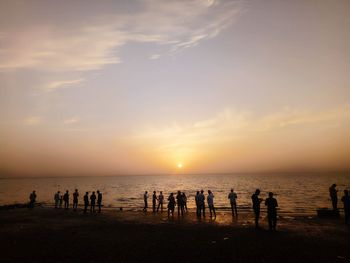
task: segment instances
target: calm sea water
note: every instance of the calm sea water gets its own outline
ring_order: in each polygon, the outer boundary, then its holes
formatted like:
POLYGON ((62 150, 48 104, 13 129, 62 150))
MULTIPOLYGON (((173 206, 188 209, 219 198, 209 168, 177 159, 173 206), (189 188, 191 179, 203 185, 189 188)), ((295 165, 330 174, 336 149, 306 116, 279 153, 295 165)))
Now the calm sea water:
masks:
POLYGON ((62 192, 69 190, 71 195, 76 187, 80 193, 79 201, 81 205, 83 196, 86 191, 90 192, 100 190, 103 194, 103 204, 108 207, 121 207, 132 210, 139 210, 143 205, 143 194, 146 189, 151 194, 154 190, 158 191, 162 190, 166 197, 172 192, 183 191, 188 195, 188 207, 195 208, 194 196, 199 189, 212 190, 215 196, 215 205, 223 209, 229 207, 227 196, 232 186, 238 195, 238 205, 243 210, 251 207, 251 195, 257 187, 261 189, 261 197, 266 198, 269 191, 276 193, 281 213, 309 214, 315 213, 315 209, 321 207, 330 207, 328 188, 333 183, 338 184, 339 198, 342 194, 344 189, 350 189, 350 174, 281 174, 265 175, 259 174, 253 175, 241 174, 212 175, 172 175, 138 176, 92 177, 61 177, 39 178, 0 178, 0 205, 27 202, 31 191, 36 189, 38 202, 52 204, 54 194, 58 189, 62 192))

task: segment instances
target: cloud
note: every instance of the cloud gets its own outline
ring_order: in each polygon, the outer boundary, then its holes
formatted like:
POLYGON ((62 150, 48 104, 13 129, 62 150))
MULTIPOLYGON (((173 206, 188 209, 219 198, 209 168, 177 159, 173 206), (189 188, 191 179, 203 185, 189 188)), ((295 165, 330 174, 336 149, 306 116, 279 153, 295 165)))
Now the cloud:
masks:
MULTIPOLYGON (((0 70, 11 70, 26 68, 47 71, 79 71, 96 70, 111 64, 121 63, 121 48, 130 42, 151 43, 163 48, 165 54, 173 54, 188 48, 196 46, 202 41, 214 37, 233 22, 242 9, 237 1, 206 1, 202 0, 180 1, 141 0, 134 3, 135 7, 132 12, 127 13, 117 12, 119 8, 118 4, 110 8, 111 10, 99 10, 96 2, 95 6, 96 11, 93 15, 82 8, 75 17, 65 24, 61 16, 57 22, 52 18, 18 20, 16 27, 0 28, 2 41, 0 53, 0 70)), ((28 6, 26 10, 28 14, 34 13, 35 7, 28 6)), ((68 18, 70 9, 65 7, 68 18)), ((159 58, 156 54, 152 59, 159 58)))
POLYGON ((42 122, 42 118, 39 116, 31 116, 29 117, 24 120, 24 124, 30 126, 32 126, 40 124, 42 122))
POLYGON ((73 86, 76 86, 80 84, 85 81, 85 80, 81 78, 79 79, 67 80, 59 81, 55 81, 48 84, 44 87, 46 91, 50 92, 55 90, 65 88, 69 88, 73 86))
POLYGON ((74 117, 64 120, 64 124, 68 125, 73 124, 78 122, 78 118, 77 117, 74 117))

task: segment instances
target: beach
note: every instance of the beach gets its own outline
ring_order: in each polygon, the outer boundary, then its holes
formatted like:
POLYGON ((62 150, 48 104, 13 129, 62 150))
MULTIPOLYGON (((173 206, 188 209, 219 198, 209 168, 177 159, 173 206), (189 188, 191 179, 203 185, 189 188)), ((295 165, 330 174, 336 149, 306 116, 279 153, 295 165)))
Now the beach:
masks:
POLYGON ((261 230, 255 230, 252 215, 248 213, 240 215, 238 219, 233 217, 227 212, 218 213, 216 220, 211 220, 208 216, 204 219, 198 221, 193 210, 181 217, 168 218, 166 212, 156 214, 108 209, 103 210, 101 214, 84 214, 80 209, 77 211, 39 207, 33 209, 23 208, 0 210, 0 242, 2 250, 1 262, 139 262, 143 261, 166 262, 276 262, 349 262, 350 258, 350 245, 349 241, 350 227, 345 225, 341 219, 320 219, 314 216, 279 217, 278 232, 268 232, 267 227, 267 221, 263 213, 261 220, 261 230))

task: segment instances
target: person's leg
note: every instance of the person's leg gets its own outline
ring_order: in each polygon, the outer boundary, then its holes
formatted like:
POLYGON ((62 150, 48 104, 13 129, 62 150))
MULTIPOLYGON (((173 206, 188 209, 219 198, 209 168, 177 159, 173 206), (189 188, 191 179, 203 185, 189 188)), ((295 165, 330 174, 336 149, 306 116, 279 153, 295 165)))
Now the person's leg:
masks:
POLYGON ((214 216, 216 219, 216 213, 214 205, 213 204, 213 210, 214 216))
POLYGON ((237 209, 237 204, 235 202, 234 207, 234 208, 236 215, 237 216, 238 216, 237 209))
POLYGON ((277 213, 274 213, 273 218, 273 230, 276 231, 277 221, 277 213))
POLYGON ((345 217, 345 224, 348 224, 349 223, 349 219, 350 209, 344 209, 345 217))
POLYGON ((230 202, 231 208, 232 216, 234 216, 234 203, 232 202, 230 202))
POLYGON ((270 213, 268 213, 268 220, 269 230, 271 231, 273 227, 273 223, 272 220, 273 222, 272 214, 270 213))
POLYGON ((260 211, 256 210, 254 211, 255 213, 255 224, 256 228, 259 228, 259 221, 260 215, 260 211))

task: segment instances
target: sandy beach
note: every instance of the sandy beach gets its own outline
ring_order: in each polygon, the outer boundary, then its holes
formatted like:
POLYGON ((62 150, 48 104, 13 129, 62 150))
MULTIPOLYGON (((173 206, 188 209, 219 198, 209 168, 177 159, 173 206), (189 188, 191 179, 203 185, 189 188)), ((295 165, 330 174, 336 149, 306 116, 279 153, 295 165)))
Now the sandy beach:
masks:
POLYGON ((192 211, 181 218, 176 217, 168 219, 166 213, 158 214, 124 211, 106 210, 99 214, 85 214, 80 211, 36 207, 35 209, 20 208, 0 211, 0 219, 1 225, 0 236, 2 252, 1 262, 138 262, 142 261, 187 262, 222 262, 226 261, 241 262, 350 262, 350 245, 349 241, 350 227, 343 224, 341 219, 332 220, 320 219, 313 217, 296 217, 280 218, 277 233, 270 233, 267 229, 267 222, 264 214, 261 223, 262 229, 258 231, 254 230, 253 219, 249 213, 240 215, 238 219, 233 219, 229 213, 219 213, 216 220, 204 219, 198 220, 192 211))

